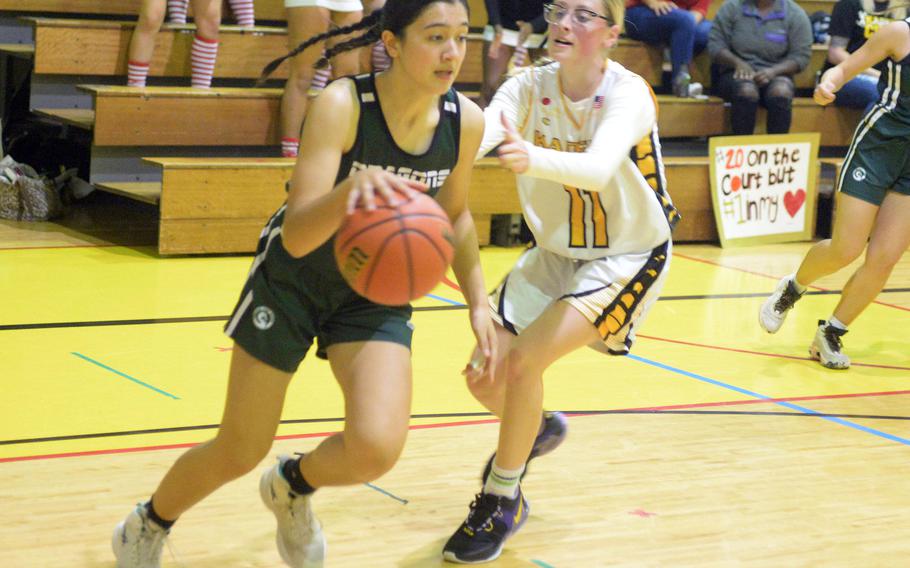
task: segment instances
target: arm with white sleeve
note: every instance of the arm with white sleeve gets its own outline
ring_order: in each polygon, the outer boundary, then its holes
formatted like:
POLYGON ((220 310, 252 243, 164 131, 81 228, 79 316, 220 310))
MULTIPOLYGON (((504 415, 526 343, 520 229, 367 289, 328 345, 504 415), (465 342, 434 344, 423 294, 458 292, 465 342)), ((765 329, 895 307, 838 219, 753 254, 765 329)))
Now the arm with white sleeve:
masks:
POLYGON ((624 78, 622 84, 614 85, 603 104, 605 108, 590 145, 581 153, 560 151, 527 144, 529 166, 524 175, 544 179, 590 191, 605 191, 608 183, 624 159, 628 158, 631 149, 652 132, 657 116, 656 104, 648 85, 639 77, 624 78))
POLYGON ((531 82, 533 70, 529 69, 509 79, 499 88, 490 104, 484 110, 484 116, 485 126, 483 139, 476 155, 475 160, 482 158, 505 139, 506 131, 502 124, 501 118, 504 114, 511 124, 519 124, 523 122, 528 114, 529 90, 532 86, 531 82))

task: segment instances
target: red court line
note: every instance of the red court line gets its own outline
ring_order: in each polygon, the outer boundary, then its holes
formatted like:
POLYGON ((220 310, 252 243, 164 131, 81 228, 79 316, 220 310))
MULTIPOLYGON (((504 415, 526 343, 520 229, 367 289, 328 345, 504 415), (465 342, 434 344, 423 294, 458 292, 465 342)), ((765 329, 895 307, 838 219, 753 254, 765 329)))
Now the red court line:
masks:
POLYGON ((447 276, 443 276, 442 283, 455 290, 459 292, 461 292, 461 290, 459 286, 455 283, 450 280, 447 276))
MULTIPOLYGON (((803 361, 814 361, 809 357, 802 357, 741 349, 672 339, 641 334, 637 334, 636 337, 695 347, 762 356, 767 357, 787 359, 803 361)), ((887 369, 894 370, 910 371, 910 367, 890 365, 867 363, 852 361, 851 366, 887 369)))
MULTIPOLYGON (((900 395, 910 394, 910 390, 857 393, 759 399, 749 399, 713 402, 620 409, 615 409, 605 412, 612 413, 620 413, 625 412, 673 410, 766 403, 853 398, 900 395)), ((14 462, 103 455, 186 448, 196 446, 198 442, 98 450, 14 457, 0 458, 0 464, 14 462)), ((423 424, 409 426, 409 430, 415 430, 489 424, 499 422, 494 418, 487 419, 423 424)), ((336 433, 335 431, 276 436, 274 440, 283 440, 325 437, 336 433)), ((569 412, 568 416, 594 416, 604 414, 595 412, 569 412)))
MULTIPOLYGON (((775 276, 759 272, 719 263, 714 261, 677 253, 674 250, 673 256, 697 262, 705 263, 711 265, 769 278, 776 280, 780 280, 781 276, 775 276)), ((876 299, 872 303, 904 311, 910 311, 910 307, 905 307, 881 301, 876 299)), ((819 286, 811 285, 807 287, 823 291, 832 291, 819 286)))

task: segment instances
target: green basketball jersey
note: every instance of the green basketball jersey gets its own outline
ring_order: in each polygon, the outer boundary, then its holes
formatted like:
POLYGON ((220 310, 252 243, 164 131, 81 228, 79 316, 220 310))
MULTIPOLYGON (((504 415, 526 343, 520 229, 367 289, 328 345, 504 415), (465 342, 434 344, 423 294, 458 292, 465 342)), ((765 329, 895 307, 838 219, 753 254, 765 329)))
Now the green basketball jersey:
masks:
MULTIPOLYGON (((889 119, 875 127, 885 135, 889 136, 906 137, 910 136, 910 54, 902 60, 897 62, 887 58, 884 63, 884 70, 880 77, 878 85, 880 97, 875 107, 870 111, 870 115, 878 114, 887 115, 889 119)), ((902 21, 910 27, 910 17, 902 21)))
MULTIPOLYGON (((336 177, 336 185, 358 171, 368 168, 381 168, 405 177, 423 182, 428 186, 428 195, 435 196, 457 163, 459 153, 460 131, 460 107, 456 91, 451 89, 439 99, 439 121, 428 150, 420 155, 408 154, 396 144, 387 125, 380 106, 373 75, 365 74, 354 78, 360 109, 356 139, 350 150, 343 154, 336 177)), ((296 272, 300 270, 319 273, 322 281, 329 281, 350 292, 337 267, 334 257, 334 237, 301 259, 292 259, 280 244, 281 233, 274 230, 283 224, 284 210, 283 206, 273 217, 262 232, 260 245, 267 249, 266 268, 274 272, 296 272)))
POLYGON ((350 151, 343 155, 336 180, 336 184, 360 170, 371 168, 385 169, 407 178, 423 182, 428 186, 428 194, 434 197, 458 161, 460 135, 460 110, 457 93, 452 88, 439 100, 440 119, 430 147, 421 155, 409 154, 397 146, 389 130, 382 112, 375 86, 375 76, 368 74, 354 78, 360 105, 360 117, 355 142, 350 151))

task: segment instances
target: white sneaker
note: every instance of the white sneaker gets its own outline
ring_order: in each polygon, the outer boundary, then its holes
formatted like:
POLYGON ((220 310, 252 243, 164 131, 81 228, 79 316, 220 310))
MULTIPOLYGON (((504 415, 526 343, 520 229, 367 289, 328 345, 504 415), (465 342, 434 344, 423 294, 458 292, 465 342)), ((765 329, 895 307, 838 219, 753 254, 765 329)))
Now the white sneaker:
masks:
POLYGON ((162 549, 168 532, 149 519, 144 504, 138 504, 134 510, 115 528, 112 539, 112 548, 117 561, 116 566, 120 568, 160 568, 162 549))
POLYGON ((819 320, 819 325, 812 344, 809 349, 810 356, 814 359, 819 360, 824 367, 831 369, 841 370, 850 368, 850 358, 841 351, 842 347, 842 342, 841 337, 848 331, 831 325, 826 320, 819 320))
POLYGON ((759 323, 764 330, 769 333, 776 333, 780 328, 786 318, 787 313, 801 297, 802 293, 798 292, 793 283, 795 275, 789 275, 780 280, 775 290, 765 301, 760 308, 759 317, 759 323))
POLYGON ((301 495, 294 492, 280 472, 284 463, 293 458, 283 455, 278 457, 279 463, 264 472, 260 481, 260 494, 264 504, 275 514, 277 521, 276 543, 280 554, 285 563, 293 568, 322 568, 325 557, 326 544, 320 523, 311 510, 310 495, 301 495))

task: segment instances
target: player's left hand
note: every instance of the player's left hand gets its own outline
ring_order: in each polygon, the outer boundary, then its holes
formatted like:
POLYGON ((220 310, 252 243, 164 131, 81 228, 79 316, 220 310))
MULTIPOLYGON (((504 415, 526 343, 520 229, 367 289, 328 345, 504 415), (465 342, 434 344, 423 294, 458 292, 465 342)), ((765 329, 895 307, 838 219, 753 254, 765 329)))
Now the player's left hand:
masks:
POLYGON ((830 80, 826 80, 824 76, 816 87, 813 94, 813 98, 816 103, 820 105, 825 106, 833 102, 836 97, 834 84, 830 80))
POLYGON ((527 171, 529 167, 529 156, 526 143, 516 129, 505 115, 501 114, 501 121, 506 133, 503 143, 499 146, 498 153, 500 164, 506 168, 517 174, 521 174, 527 171))
POLYGON ((471 312, 471 323, 477 342, 475 349, 469 362, 462 373, 469 380, 473 382, 485 378, 491 382, 495 377, 498 343, 495 327, 489 315, 488 309, 479 309, 471 312))

